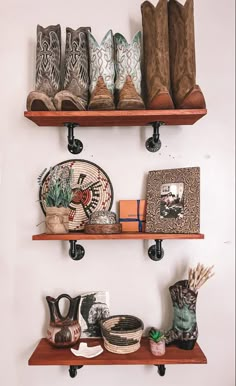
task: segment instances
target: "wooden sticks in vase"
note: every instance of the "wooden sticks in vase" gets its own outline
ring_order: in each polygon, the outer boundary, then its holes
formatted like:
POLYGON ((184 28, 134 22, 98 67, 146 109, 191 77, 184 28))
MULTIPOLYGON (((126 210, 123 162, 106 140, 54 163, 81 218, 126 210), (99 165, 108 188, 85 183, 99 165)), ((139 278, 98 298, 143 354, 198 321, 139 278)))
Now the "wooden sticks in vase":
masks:
POLYGON ((189 277, 188 279, 189 287, 192 291, 197 292, 202 285, 210 278, 216 273, 212 273, 212 268, 213 270, 214 265, 210 267, 204 267, 204 265, 199 263, 198 264, 196 268, 190 268, 189 271, 189 277))

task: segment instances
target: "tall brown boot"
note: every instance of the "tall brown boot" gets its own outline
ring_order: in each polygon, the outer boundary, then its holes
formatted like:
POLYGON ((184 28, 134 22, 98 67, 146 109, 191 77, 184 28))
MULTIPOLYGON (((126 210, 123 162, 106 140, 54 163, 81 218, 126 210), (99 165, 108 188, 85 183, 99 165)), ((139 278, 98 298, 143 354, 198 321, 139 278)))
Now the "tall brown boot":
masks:
POLYGON ((144 76, 146 91, 146 105, 148 109, 173 109, 174 107, 170 94, 169 54, 168 23, 167 0, 160 0, 156 7, 152 5, 149 1, 145 1, 141 6, 143 31, 144 69, 144 76))
POLYGON ((185 109, 203 109, 206 107, 204 97, 200 88, 196 83, 195 45, 194 34, 194 19, 193 0, 187 0, 184 6, 175 0, 170 0, 168 4, 169 26, 169 40, 170 62, 171 85, 173 98, 176 108, 185 109))

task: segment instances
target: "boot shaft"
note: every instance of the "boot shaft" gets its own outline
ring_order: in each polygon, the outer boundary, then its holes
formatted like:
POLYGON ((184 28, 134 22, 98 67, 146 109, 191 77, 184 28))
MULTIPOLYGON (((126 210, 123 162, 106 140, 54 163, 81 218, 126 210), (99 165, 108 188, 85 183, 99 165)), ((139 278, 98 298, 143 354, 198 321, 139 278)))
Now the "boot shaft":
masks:
POLYGON ((154 109, 172 109, 174 106, 170 94, 170 84, 169 61, 169 49, 168 26, 168 17, 167 0, 159 0, 156 6, 147 1, 141 4, 142 21, 143 29, 144 76, 145 91, 147 108, 154 109))
POLYGON ((195 49, 194 22, 194 5, 193 0, 186 0, 184 6, 175 0, 170 0, 168 3, 169 38, 170 58, 170 76, 174 102, 177 108, 206 108, 204 97, 199 86, 196 85, 196 72, 195 49))
POLYGON ((182 309, 186 307, 195 313, 196 309, 196 303, 198 294, 193 291, 189 289, 188 280, 183 280, 176 283, 172 286, 169 289, 172 301, 174 307, 179 307, 177 308, 182 309))
POLYGON ((102 77, 105 84, 107 88, 112 95, 114 92, 114 79, 115 75, 114 60, 114 48, 113 35, 111 30, 109 30, 103 39, 100 45, 97 42, 91 32, 88 32, 89 53, 90 71, 90 93, 92 94, 96 87, 98 79, 102 77))
POLYGON ((130 44, 127 41, 123 35, 119 33, 114 34, 115 52, 115 60, 116 78, 115 87, 117 90, 121 90, 125 83, 128 76, 130 77, 133 83, 138 94, 141 94, 141 33, 140 31, 135 34, 130 44))
POLYGON ((60 75, 61 53, 61 30, 60 25, 53 26, 49 26, 45 28, 39 25, 37 27, 37 38, 36 61, 36 84, 35 89, 36 91, 45 93, 48 97, 53 97, 60 88, 60 75))
POLYGON ((175 0, 170 0, 168 4, 169 32, 170 57, 171 65, 171 78, 174 89, 177 83, 186 76, 185 82, 190 84, 189 88, 196 83, 196 74, 195 51, 194 22, 193 11, 194 13, 193 4, 193 0, 187 0, 184 6, 175 0))
POLYGON ((65 59, 65 70, 64 85, 64 89, 70 91, 72 94, 81 96, 83 99, 87 100, 88 97, 89 79, 88 48, 88 41, 87 37, 88 31, 92 31, 90 27, 82 27, 75 30, 68 27, 66 29, 66 36, 65 59))

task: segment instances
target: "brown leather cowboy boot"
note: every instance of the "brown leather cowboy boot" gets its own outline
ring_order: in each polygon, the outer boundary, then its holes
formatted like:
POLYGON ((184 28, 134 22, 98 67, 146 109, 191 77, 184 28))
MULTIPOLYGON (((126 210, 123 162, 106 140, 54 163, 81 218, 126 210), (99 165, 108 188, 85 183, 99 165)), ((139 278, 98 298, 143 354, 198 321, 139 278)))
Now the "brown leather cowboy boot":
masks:
POLYGON ((196 83, 195 45, 194 36, 194 19, 193 0, 187 0, 184 6, 175 0, 170 0, 168 3, 169 27, 169 39, 170 61, 170 70, 172 94, 176 108, 185 109, 204 109, 206 106, 203 94, 200 88, 196 83))
POLYGON ((60 25, 50 26, 44 28, 39 25, 37 27, 37 38, 36 61, 36 80, 35 91, 30 92, 27 98, 27 111, 39 111, 56 110, 53 101, 53 96, 59 91, 60 85, 60 75, 61 53, 61 30, 60 25))
POLYGON ((145 1, 141 6, 143 31, 144 73, 146 92, 146 105, 148 109, 173 109, 174 105, 170 93, 169 55, 168 23, 167 0, 160 0, 156 7, 152 5, 149 1, 145 1))
POLYGON ((128 43, 123 35, 119 33, 114 34, 115 50, 116 81, 115 84, 116 94, 118 102, 117 105, 117 109, 122 110, 137 110, 145 108, 144 103, 141 97, 141 67, 140 63, 141 51, 141 33, 139 30, 135 35, 131 43, 128 43))
POLYGON ((56 94, 54 98, 54 103, 57 110, 85 110, 87 106, 88 100, 89 76, 88 49, 87 34, 90 29, 89 27, 81 27, 74 31, 72 28, 66 28, 66 36, 65 59, 65 66, 64 85, 63 90, 56 94))
POLYGON ((115 76, 114 59, 114 48, 113 35, 111 30, 109 30, 102 41, 103 42, 99 45, 93 36, 89 31, 88 36, 89 49, 90 69, 90 95, 89 110, 111 110, 115 109, 114 98, 114 80, 115 76))

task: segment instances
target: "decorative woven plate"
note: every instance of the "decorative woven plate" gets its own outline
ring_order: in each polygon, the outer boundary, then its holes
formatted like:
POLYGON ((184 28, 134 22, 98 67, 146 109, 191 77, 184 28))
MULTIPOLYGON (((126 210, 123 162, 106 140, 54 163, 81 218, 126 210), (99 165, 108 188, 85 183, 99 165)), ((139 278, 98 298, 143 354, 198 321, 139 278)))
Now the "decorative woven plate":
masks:
MULTIPOLYGON (((72 185, 73 193, 73 197, 69 207, 70 208, 69 221, 69 231, 83 231, 86 223, 87 223, 90 216, 94 211, 105 210, 110 210, 113 202, 113 188, 110 180, 106 173, 97 165, 89 161, 83 160, 68 160, 57 164, 60 165, 70 167, 73 171, 73 181, 72 185)), ((40 203, 44 214, 46 213, 45 196, 48 189, 48 183, 49 171, 43 179, 39 194, 40 203)))

